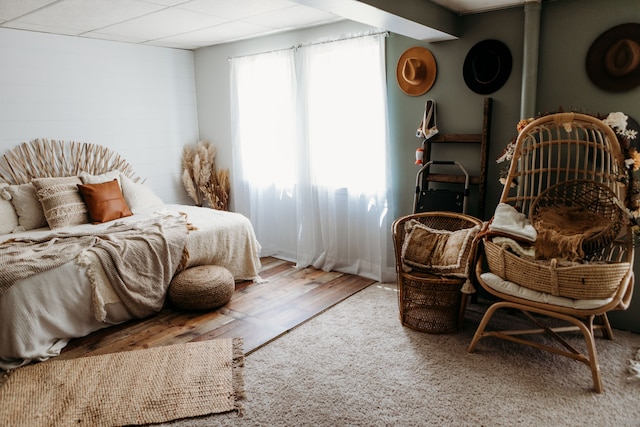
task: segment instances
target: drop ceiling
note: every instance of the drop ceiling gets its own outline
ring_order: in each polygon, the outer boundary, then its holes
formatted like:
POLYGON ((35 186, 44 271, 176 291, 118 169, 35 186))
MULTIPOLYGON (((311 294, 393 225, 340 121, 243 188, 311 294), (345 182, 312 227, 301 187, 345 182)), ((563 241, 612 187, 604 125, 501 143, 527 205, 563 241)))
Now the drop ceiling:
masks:
MULTIPOLYGON (((0 0, 0 28, 7 28, 108 40, 175 48, 191 49, 325 24, 345 19, 330 12, 310 7, 292 0, 39 0, 0 0)), ((468 14, 521 5, 526 0, 431 0, 435 3, 458 14, 468 14)))

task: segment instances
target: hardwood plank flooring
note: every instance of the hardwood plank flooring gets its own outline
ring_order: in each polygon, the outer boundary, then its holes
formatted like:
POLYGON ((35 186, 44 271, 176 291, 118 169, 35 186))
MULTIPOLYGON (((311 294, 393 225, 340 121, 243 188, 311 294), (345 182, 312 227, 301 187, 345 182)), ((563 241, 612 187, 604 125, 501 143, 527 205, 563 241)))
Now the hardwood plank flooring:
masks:
POLYGON ((160 313, 145 319, 134 320, 100 330, 85 337, 72 340, 57 359, 66 359, 181 343, 192 342, 224 337, 243 337, 245 354, 249 354, 267 343, 373 283, 371 279, 335 272, 326 272, 312 268, 296 269, 293 263, 266 256, 262 261, 261 277, 265 281, 258 283, 244 281, 236 284, 236 290, 230 302, 222 308, 209 312, 192 312, 180 311, 167 304, 160 313))

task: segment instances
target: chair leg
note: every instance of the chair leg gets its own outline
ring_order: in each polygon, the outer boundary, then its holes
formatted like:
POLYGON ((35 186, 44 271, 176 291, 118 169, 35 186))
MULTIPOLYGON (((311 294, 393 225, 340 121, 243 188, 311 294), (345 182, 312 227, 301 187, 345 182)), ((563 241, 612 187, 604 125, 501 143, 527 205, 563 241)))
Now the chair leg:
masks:
POLYGON ((565 356, 581 362, 589 366, 592 373, 592 377, 594 389, 597 393, 601 393, 603 389, 594 336, 592 327, 591 329, 581 321, 573 317, 532 307, 524 307, 519 304, 503 301, 492 304, 484 315, 468 348, 468 352, 472 353, 480 339, 487 336, 491 336, 507 340, 565 356), (521 309, 525 314, 529 311, 563 320, 575 326, 571 330, 578 329, 583 335, 587 351, 587 355, 582 354, 576 350, 572 348, 568 351, 516 337, 515 335, 545 332, 562 342, 566 342, 557 335, 553 328, 535 330, 509 331, 495 331, 485 332, 486 326, 493 315, 499 308, 510 308, 521 309))
POLYGON ((602 384, 599 365, 598 360, 594 337, 593 333, 583 324, 582 325, 581 330, 585 339, 587 350, 589 355, 588 359, 590 368, 592 372, 592 377, 595 391, 598 393, 602 393, 602 384))
POLYGON ((612 340, 614 339, 612 329, 606 313, 603 314, 599 316, 597 316, 601 319, 602 325, 603 335, 605 339, 612 340))
POLYGON ((497 309, 503 306, 502 302, 498 302, 491 305, 484 315, 479 325, 469 346, 467 351, 470 353, 474 351, 477 344, 484 334, 484 331, 489 321, 497 309))

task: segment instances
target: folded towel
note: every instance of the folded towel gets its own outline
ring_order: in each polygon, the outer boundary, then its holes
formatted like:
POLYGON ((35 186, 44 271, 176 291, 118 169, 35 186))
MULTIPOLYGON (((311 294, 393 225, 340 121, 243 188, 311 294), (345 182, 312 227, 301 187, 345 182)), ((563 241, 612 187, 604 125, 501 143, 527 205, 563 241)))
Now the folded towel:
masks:
POLYGON ((499 203, 495 211, 492 221, 489 226, 490 231, 498 232, 528 241, 535 242, 537 236, 537 232, 525 215, 519 212, 513 207, 505 203, 499 203))
POLYGON ((535 258, 535 250, 534 246, 524 245, 511 238, 502 236, 493 237, 492 242, 497 245, 503 247, 510 250, 517 255, 523 258, 534 260, 535 258))

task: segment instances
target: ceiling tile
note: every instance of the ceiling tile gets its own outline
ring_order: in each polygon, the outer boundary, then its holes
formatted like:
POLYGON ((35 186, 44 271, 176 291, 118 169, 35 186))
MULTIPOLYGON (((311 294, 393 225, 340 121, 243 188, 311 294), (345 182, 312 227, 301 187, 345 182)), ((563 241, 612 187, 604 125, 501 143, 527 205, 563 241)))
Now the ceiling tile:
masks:
POLYGON ((200 47, 206 46, 223 41, 239 40, 260 35, 264 35, 275 32, 273 29, 240 21, 233 21, 227 23, 211 27, 196 31, 156 40, 161 43, 167 42, 171 43, 188 44, 200 47))
POLYGON ((61 26, 48 25, 44 25, 25 23, 14 21, 8 21, 10 22, 2 23, 3 27, 8 28, 48 33, 66 35, 78 35, 83 32, 77 29, 61 26))
POLYGON ((0 20, 4 21, 14 19, 34 10, 55 2, 57 0, 0 0, 0 20))
POLYGON ((343 18, 327 12, 301 5, 296 5, 292 7, 249 17, 242 20, 246 22, 273 28, 278 28, 283 29, 288 28, 292 28, 298 25, 320 24, 321 23, 335 21, 343 18))
POLYGON ((15 20, 16 23, 37 25, 45 27, 51 27, 66 28, 80 32, 94 30, 122 21, 138 17, 165 8, 162 6, 136 0, 65 0, 56 3, 15 20))
POLYGON ((152 40, 197 30, 227 22, 223 18, 197 13, 182 9, 175 8, 171 8, 147 15, 118 24, 113 25, 102 29, 99 32, 103 34, 114 34, 122 36, 144 38, 147 40, 152 40))
POLYGON ((209 14, 222 17, 231 20, 239 20, 248 17, 260 14, 279 10, 294 6, 296 3, 286 0, 193 0, 178 6, 181 8, 197 12, 209 14))
POLYGON ((187 3, 191 0, 141 0, 139 1, 144 1, 149 3, 161 5, 166 6, 175 6, 179 5, 183 3, 187 3))

